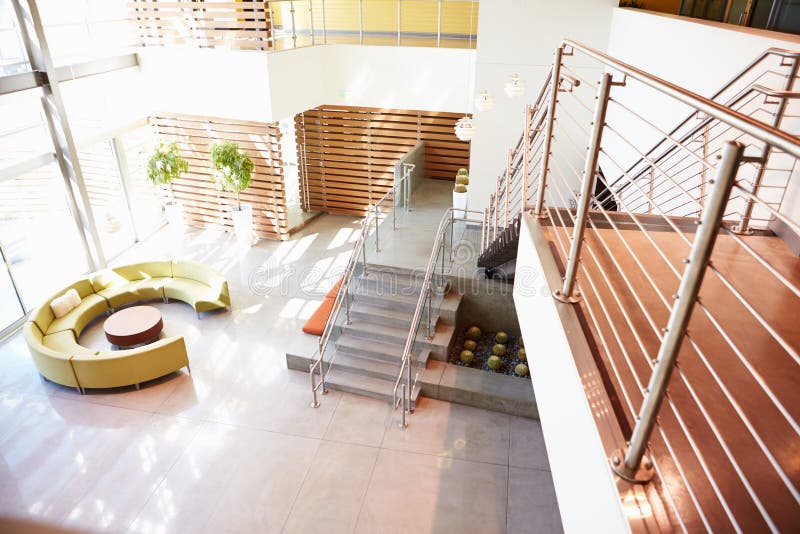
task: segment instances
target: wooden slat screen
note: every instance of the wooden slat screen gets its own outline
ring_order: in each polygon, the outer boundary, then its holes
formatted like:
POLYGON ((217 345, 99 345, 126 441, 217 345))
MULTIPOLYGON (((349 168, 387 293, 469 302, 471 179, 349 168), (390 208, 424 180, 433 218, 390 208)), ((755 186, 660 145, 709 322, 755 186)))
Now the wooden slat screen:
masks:
POLYGON ((216 142, 228 140, 238 143, 240 148, 250 156, 255 165, 250 186, 240 194, 241 202, 253 205, 254 228, 258 236, 276 239, 286 239, 288 235, 282 157, 280 145, 280 131, 277 123, 264 123, 180 115, 159 115, 150 118, 150 122, 160 139, 176 141, 182 154, 189 162, 189 169, 183 178, 173 183, 173 191, 178 200, 183 203, 188 223, 200 227, 206 226, 232 228, 230 209, 235 203, 235 194, 218 191, 211 178, 210 147, 216 142))
POLYGON ((185 44, 203 47, 231 47, 239 49, 268 50, 271 44, 271 30, 270 11, 267 2, 234 2, 150 1, 141 0, 128 2, 129 18, 136 29, 142 45, 160 45, 185 44))
POLYGON ((306 181, 307 194, 301 189, 304 205, 309 209, 340 213, 362 214, 369 205, 379 199, 393 184, 395 163, 420 140, 424 140, 426 161, 425 178, 453 180, 459 167, 468 167, 470 143, 457 140, 453 130, 456 120, 463 115, 457 113, 356 107, 321 106, 295 116, 295 124, 301 175, 306 181))

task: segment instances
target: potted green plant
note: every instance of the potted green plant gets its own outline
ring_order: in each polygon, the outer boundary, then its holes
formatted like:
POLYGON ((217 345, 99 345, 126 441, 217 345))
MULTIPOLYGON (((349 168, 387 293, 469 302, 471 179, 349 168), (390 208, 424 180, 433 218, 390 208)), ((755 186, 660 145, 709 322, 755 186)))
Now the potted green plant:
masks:
POLYGON ((453 191, 453 206, 454 210, 453 214, 454 218, 460 219, 466 217, 467 201, 468 194, 467 187, 469 184, 469 177, 467 169, 463 168, 458 170, 453 191))
POLYGON ((182 228, 184 223, 182 205, 175 200, 172 182, 188 171, 188 161, 181 156, 176 142, 161 142, 153 151, 148 161, 147 172, 147 179, 155 186, 168 185, 169 199, 164 205, 167 222, 174 228, 182 228))
POLYGON ((211 149, 212 173, 212 179, 220 190, 235 193, 236 197, 236 205, 231 207, 231 215, 237 240, 244 244, 252 244, 253 236, 253 227, 252 206, 240 203, 240 193, 246 189, 250 183, 254 164, 248 155, 240 150, 237 143, 230 141, 225 141, 214 144, 211 149))

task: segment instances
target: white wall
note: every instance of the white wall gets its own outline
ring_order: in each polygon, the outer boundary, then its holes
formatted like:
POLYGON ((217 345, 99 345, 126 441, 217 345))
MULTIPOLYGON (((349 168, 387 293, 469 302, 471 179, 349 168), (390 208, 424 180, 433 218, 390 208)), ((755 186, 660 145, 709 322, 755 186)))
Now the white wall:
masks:
POLYGON ((629 532, 629 528, 597 427, 599 419, 594 417, 582 380, 573 358, 565 329, 556 303, 545 275, 546 268, 538 255, 530 226, 535 224, 529 215, 523 218, 520 235, 514 301, 522 334, 527 346, 536 346, 536 350, 528 350, 529 365, 564 531, 568 533, 614 533, 629 532))
POLYGON ((266 53, 255 51, 232 51, 221 49, 201 49, 180 47, 141 48, 140 55, 140 65, 144 76, 152 112, 170 112, 204 116, 257 121, 271 121, 272 117, 266 53))
POLYGON ((523 129, 525 104, 532 102, 551 64, 554 50, 564 38, 571 38, 602 50, 606 49, 613 8, 618 4, 618 0, 575 0, 554 2, 545 0, 494 0, 482 3, 479 15, 476 67, 476 93, 486 88, 495 97, 498 104, 494 110, 483 113, 475 112, 476 135, 473 139, 470 164, 471 177, 469 202, 472 209, 484 208, 498 176, 504 167, 507 149, 515 143, 523 129), (510 100, 503 91, 504 83, 512 73, 517 73, 528 82, 528 90, 521 98, 510 100))
POLYGON ((210 49, 170 48, 143 50, 142 65, 156 110, 259 121, 278 121, 322 104, 362 106, 428 110, 461 111, 472 102, 473 87, 469 75, 473 70, 475 50, 349 45, 324 45, 272 53, 210 49))
MULTIPOLYGON (((612 56, 706 97, 710 97, 725 83, 769 47, 800 50, 800 36, 741 27, 639 10, 616 8, 613 14, 608 52, 612 56)), ((633 81, 624 88, 615 89, 614 97, 629 107, 645 114, 648 119, 664 130, 669 130, 689 114, 689 109, 676 101, 633 81)), ((636 139, 645 147, 661 138, 654 130, 628 118, 611 108, 608 119, 630 139, 636 139)), ((800 196, 797 182, 800 176, 794 175, 790 184, 790 189, 784 200, 784 211, 800 221, 800 196)), ((795 135, 800 133, 800 120, 789 118, 782 123, 782 128, 795 135)), ((758 82, 781 90, 782 79, 771 77, 758 82)), ((789 115, 798 115, 799 102, 790 101, 789 115)), ((638 157, 631 153, 623 163, 631 163, 638 157)), ((776 176, 774 184, 785 178, 776 176)), ((756 116, 762 120, 769 120, 764 116, 756 116)), ((786 165, 773 165, 779 169, 786 165)), ((617 153, 625 152, 618 147, 617 153)))

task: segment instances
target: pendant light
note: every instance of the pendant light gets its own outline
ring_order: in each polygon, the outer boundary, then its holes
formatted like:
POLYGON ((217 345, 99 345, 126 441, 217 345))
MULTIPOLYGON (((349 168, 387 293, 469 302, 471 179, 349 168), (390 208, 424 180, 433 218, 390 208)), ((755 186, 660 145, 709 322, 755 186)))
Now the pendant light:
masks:
POLYGON ((486 90, 482 90, 478 96, 475 103, 475 106, 478 111, 485 112, 494 109, 496 103, 494 97, 486 90))
POLYGON ((505 84, 504 89, 507 95, 513 98, 521 96, 525 91, 527 85, 525 81, 520 78, 517 73, 511 75, 509 79, 505 84))
POLYGON ((457 138, 463 141, 469 141, 473 138, 476 131, 472 118, 468 116, 464 116, 456 122, 455 129, 455 134, 457 138))
MULTIPOLYGON (((469 141, 474 137, 476 130, 472 117, 465 113, 465 116, 457 120, 454 129, 455 134, 458 139, 464 141, 469 141)), ((473 16, 474 14, 474 0, 471 0, 470 7, 470 22, 469 45, 469 49, 472 49, 473 16)), ((467 74, 467 87, 469 88, 471 77, 471 66, 467 74)), ((471 107, 470 96, 468 96, 467 107, 467 113, 471 107)))

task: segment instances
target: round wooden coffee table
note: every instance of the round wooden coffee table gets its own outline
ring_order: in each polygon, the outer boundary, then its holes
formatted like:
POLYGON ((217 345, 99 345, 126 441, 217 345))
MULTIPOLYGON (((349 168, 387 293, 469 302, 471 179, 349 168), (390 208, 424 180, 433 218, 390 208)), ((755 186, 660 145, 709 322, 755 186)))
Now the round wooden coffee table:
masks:
POLYGON ((164 327, 161 313, 157 308, 150 306, 135 306, 118 311, 105 320, 103 327, 106 337, 114 346, 127 347, 146 343, 155 340, 164 327))

